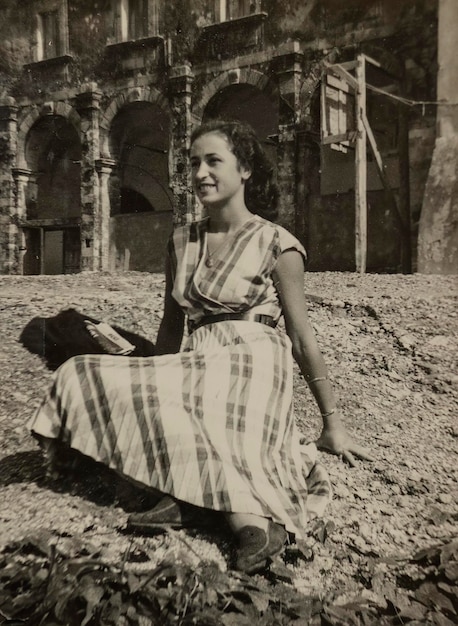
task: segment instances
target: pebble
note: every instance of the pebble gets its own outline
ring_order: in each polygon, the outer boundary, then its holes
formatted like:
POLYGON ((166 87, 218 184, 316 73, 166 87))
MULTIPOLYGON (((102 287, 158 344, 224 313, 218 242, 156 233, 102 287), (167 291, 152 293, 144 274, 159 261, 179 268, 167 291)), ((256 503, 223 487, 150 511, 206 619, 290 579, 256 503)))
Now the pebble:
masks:
POLYGON ((438 335, 438 336, 433 337, 427 341, 428 344, 437 347, 447 347, 450 343, 450 338, 442 335, 438 335))
POLYGON ((356 490, 355 495, 358 498, 362 500, 365 500, 371 498, 371 495, 369 491, 365 489, 361 489, 361 488, 356 490))
POLYGON ((333 486, 333 488, 334 494, 340 498, 345 499, 349 498, 351 494, 350 490, 344 485, 340 484, 333 486))
POLYGON ((398 338, 399 344, 405 349, 410 349, 414 346, 416 342, 416 338, 411 334, 405 334, 398 338))

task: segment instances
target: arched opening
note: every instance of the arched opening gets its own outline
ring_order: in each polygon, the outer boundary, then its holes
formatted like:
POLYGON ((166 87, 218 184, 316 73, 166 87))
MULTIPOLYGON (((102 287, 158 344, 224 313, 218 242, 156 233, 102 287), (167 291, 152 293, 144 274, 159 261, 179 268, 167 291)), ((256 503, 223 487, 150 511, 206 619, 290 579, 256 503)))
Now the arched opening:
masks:
POLYGON ((23 270, 25 274, 58 274, 79 272, 80 268, 81 245, 80 238, 81 203, 80 196, 81 172, 81 146, 78 134, 74 126, 65 118, 56 114, 40 118, 31 128, 25 141, 25 159, 29 176, 25 191, 25 215, 24 232, 26 244, 23 270))
POLYGON ((110 181, 110 264, 113 269, 126 269, 140 271, 158 271, 162 269, 165 249, 165 242, 172 227, 173 215, 173 197, 169 184, 169 117, 158 105, 143 101, 136 101, 126 105, 117 113, 112 122, 109 135, 111 153, 117 164, 110 181))
POLYGON ((226 119, 233 119, 246 122, 252 126, 263 143, 274 167, 277 163, 275 138, 278 134, 278 111, 267 94, 250 84, 234 84, 223 88, 214 95, 208 102, 203 115, 203 121, 217 118, 226 119))

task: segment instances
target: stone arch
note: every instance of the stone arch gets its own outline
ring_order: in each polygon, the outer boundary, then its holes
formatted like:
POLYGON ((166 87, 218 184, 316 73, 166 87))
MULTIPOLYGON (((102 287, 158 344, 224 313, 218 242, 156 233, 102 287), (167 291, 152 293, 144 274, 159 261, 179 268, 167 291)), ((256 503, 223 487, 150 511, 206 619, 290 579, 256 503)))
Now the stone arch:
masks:
POLYGON ((159 90, 150 86, 134 86, 123 89, 116 93, 101 112, 99 127, 101 162, 101 183, 103 192, 99 209, 104 221, 104 262, 107 269, 128 269, 136 271, 162 271, 166 243, 173 224, 173 198, 170 186, 170 155, 172 116, 168 102, 159 90), (145 232, 150 234, 145 238, 145 232))
POLYGON ((34 107, 24 118, 20 123, 18 127, 17 161, 16 166, 21 169, 27 169, 25 153, 27 135, 33 126, 40 118, 48 116, 60 116, 66 119, 75 129, 80 137, 81 119, 78 113, 72 106, 67 103, 58 101, 51 101, 42 104, 41 107, 34 107))
POLYGON ((217 77, 204 86, 199 100, 193 108, 191 116, 193 127, 201 123, 205 109, 210 100, 221 90, 232 85, 239 84, 248 84, 257 88, 272 98, 276 97, 278 93, 278 89, 266 75, 259 71, 248 68, 237 68, 222 73, 217 77))
POLYGON ((138 86, 124 89, 114 97, 112 99, 101 116, 100 123, 100 135, 101 157, 111 159, 113 158, 109 140, 111 124, 116 115, 126 104, 143 101, 155 104, 170 116, 170 110, 168 102, 164 96, 155 88, 150 86, 138 86))

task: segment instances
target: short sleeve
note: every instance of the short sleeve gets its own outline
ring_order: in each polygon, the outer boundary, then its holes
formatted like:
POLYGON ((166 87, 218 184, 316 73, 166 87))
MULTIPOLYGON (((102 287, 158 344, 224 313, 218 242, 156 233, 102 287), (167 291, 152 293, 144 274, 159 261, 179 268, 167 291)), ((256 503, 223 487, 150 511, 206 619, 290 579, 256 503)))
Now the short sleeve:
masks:
POLYGON ((307 259, 307 254, 304 246, 300 243, 298 239, 283 227, 278 226, 278 233, 280 249, 280 255, 287 251, 292 250, 299 252, 302 257, 304 265, 304 269, 307 259))

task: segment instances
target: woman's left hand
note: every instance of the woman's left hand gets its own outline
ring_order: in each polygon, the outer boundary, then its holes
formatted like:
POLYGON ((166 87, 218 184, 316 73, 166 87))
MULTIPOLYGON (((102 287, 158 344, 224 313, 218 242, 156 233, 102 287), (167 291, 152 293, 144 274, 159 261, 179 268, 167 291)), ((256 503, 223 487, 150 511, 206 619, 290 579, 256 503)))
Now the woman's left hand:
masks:
POLYGON ((368 461, 374 461, 373 457, 367 449, 354 443, 351 437, 342 424, 330 426, 325 426, 322 431, 320 436, 316 442, 318 449, 336 455, 341 455, 344 460, 349 463, 350 466, 355 467, 356 463, 355 457, 368 461))

